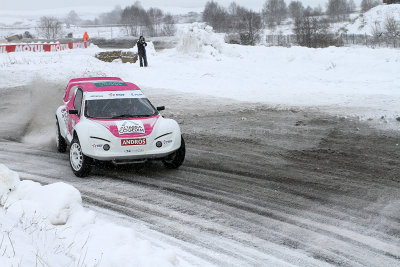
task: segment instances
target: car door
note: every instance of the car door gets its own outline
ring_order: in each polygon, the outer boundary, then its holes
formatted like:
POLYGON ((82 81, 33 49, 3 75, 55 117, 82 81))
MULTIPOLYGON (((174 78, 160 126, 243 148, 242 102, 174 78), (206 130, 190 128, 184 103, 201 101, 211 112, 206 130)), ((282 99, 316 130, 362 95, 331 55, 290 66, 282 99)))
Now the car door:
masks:
POLYGON ((68 115, 68 130, 70 135, 72 136, 74 127, 79 121, 80 120, 82 104, 83 94, 82 88, 78 88, 67 105, 68 115), (77 110, 79 114, 70 114, 69 111, 72 110, 77 110))

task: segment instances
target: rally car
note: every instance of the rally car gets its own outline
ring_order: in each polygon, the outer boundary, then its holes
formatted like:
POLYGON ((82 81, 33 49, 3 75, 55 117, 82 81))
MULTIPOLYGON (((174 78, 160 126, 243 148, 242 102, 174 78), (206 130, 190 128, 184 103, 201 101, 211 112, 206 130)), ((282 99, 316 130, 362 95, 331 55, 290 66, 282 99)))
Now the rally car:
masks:
POLYGON ((185 143, 182 137, 180 127, 175 120, 163 118, 158 111, 165 110, 164 106, 155 108, 136 85, 115 77, 96 77, 92 78, 85 78, 73 79, 68 83, 63 100, 64 104, 56 110, 56 143, 58 152, 66 152, 69 147, 69 159, 72 170, 77 177, 88 176, 95 161, 107 161, 116 164, 143 163, 148 160, 159 159, 168 168, 177 168, 183 163, 185 156, 185 143))

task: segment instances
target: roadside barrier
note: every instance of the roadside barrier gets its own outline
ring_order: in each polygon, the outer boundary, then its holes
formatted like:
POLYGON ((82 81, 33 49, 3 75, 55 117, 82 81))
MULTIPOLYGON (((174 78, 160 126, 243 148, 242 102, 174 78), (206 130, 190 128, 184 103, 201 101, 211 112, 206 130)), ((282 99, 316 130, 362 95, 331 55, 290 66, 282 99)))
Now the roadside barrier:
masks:
POLYGON ((1 45, 0 43, 0 53, 24 52, 55 52, 73 49, 82 48, 86 48, 89 46, 89 42, 72 42, 68 43, 52 43, 48 44, 34 43, 19 44, 7 45, 1 45))

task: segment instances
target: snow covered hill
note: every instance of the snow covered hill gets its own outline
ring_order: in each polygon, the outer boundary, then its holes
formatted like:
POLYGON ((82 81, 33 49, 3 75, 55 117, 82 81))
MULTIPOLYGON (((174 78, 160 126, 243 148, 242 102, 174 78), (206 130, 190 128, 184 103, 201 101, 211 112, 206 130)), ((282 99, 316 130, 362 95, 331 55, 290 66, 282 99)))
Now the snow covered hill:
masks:
MULTIPOLYGON (((358 12, 350 14, 350 21, 332 23, 330 28, 332 32, 336 33, 359 34, 363 34, 372 35, 372 28, 377 26, 384 30, 384 22, 387 17, 394 17, 398 21, 400 21, 400 4, 385 5, 383 4, 375 7, 368 11, 363 14, 358 12)), ((288 35, 293 34, 293 21, 289 18, 285 23, 273 29, 266 29, 265 34, 279 34, 288 35)))
POLYGON ((391 17, 395 18, 400 24, 400 4, 394 4, 390 5, 380 5, 370 10, 363 14, 360 14, 353 22, 346 25, 347 33, 354 34, 364 34, 371 35, 373 31, 373 27, 377 26, 381 28, 379 29, 384 29, 384 23, 386 18, 391 17))

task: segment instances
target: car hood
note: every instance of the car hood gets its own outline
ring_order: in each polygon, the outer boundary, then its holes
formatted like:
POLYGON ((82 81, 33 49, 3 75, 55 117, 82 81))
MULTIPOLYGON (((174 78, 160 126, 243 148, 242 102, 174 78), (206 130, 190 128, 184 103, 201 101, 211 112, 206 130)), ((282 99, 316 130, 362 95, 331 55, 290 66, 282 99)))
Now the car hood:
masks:
POLYGON ((121 119, 115 120, 117 119, 94 119, 90 118, 89 120, 93 122, 97 123, 103 126, 109 130, 114 136, 121 138, 143 137, 144 136, 150 135, 153 131, 155 125, 160 116, 161 115, 156 116, 143 118, 121 119))

